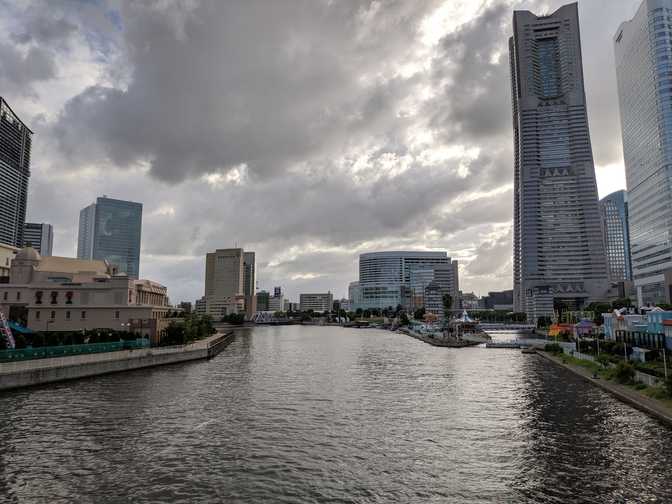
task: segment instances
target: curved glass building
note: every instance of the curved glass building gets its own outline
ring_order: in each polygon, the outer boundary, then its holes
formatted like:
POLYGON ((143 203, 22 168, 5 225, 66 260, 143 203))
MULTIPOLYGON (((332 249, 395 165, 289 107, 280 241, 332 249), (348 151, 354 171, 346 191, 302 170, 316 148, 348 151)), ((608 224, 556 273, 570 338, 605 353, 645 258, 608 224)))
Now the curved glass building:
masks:
POLYGON ((632 276, 631 269, 628 217, 628 206, 627 193, 623 190, 612 193, 600 200, 600 208, 602 215, 610 282, 630 281, 632 276))
POLYGON ((667 301, 669 297, 664 276, 672 267, 672 0, 644 0, 633 19, 622 24, 617 31, 614 40, 617 77, 628 197, 628 206, 633 279, 640 305, 667 301))
POLYGON ((358 302, 353 303, 355 308, 377 308, 382 309, 401 305, 406 308, 410 308, 412 303, 412 282, 417 277, 426 277, 428 281, 434 281, 439 282, 442 288, 457 301, 459 286, 458 278, 457 261, 451 261, 446 252, 402 251, 388 251, 361 254, 359 260, 358 302), (433 272, 427 276, 426 272, 433 272))

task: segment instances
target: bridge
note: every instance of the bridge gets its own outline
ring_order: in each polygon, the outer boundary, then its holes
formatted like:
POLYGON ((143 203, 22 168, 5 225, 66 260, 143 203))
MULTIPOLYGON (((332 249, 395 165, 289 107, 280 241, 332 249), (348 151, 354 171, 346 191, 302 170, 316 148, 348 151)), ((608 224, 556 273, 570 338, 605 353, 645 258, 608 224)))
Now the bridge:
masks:
POLYGON ((521 332, 533 332, 537 327, 533 324, 511 323, 479 323, 479 327, 486 333, 491 332, 508 332, 512 331, 521 332))

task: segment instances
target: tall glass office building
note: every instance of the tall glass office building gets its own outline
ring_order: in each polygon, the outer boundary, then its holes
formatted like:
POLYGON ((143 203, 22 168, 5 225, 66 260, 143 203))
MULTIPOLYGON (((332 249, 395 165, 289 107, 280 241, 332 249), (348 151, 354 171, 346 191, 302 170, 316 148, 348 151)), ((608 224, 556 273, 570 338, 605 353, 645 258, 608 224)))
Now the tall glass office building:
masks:
POLYGON ((27 199, 28 183, 30 175, 30 162, 32 131, 17 117, 4 99, 0 96, 0 243, 18 247, 23 247, 23 239, 27 199))
POLYGON ((621 190, 613 193, 600 200, 600 208, 605 236, 608 268, 610 282, 620 282, 632 279, 630 252, 627 193, 621 190))
POLYGON ((360 254, 359 261, 359 281, 357 287, 358 302, 352 299, 354 308, 377 308, 382 309, 390 307, 395 308, 399 305, 409 308, 412 302, 412 282, 417 282, 421 272, 433 271, 431 276, 435 280, 440 279, 447 292, 456 300, 458 295, 457 261, 451 261, 446 252, 400 251, 391 251, 360 254))
POLYGON ((633 278, 640 305, 666 301, 665 272, 672 267, 672 0, 644 0, 633 19, 622 24, 615 34, 614 42, 627 186, 633 278))
POLYGON ((43 223, 26 223, 24 229, 23 242, 25 247, 30 243, 35 250, 42 256, 51 256, 53 248, 53 227, 51 224, 43 223))
POLYGON ((527 313, 529 320, 553 315, 556 310, 582 309, 588 302, 606 297, 608 286, 604 241, 600 218, 593 158, 588 125, 583 75, 578 9, 575 3, 560 8, 550 15, 537 16, 528 11, 515 11, 513 36, 509 41, 513 106, 514 144, 514 310, 527 313))
POLYGON ((98 197, 95 203, 83 209, 80 213, 77 257, 81 259, 101 259, 117 266, 120 273, 125 273, 131 278, 137 279, 139 274, 142 215, 142 204, 104 197, 98 197))

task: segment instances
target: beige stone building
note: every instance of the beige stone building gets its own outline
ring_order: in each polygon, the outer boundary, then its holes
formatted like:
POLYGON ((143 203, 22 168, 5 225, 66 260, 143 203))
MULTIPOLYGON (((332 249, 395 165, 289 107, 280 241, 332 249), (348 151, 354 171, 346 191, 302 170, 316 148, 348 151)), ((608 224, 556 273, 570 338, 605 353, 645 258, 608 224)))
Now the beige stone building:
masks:
POLYGON ((19 249, 10 245, 0 243, 0 278, 9 276, 10 266, 13 259, 19 249))
POLYGON ((161 330, 167 325, 165 317, 169 309, 166 287, 148 280, 134 280, 123 274, 117 274, 116 269, 105 261, 97 260, 84 260, 61 257, 42 257, 31 246, 18 251, 11 265, 8 284, 0 284, 0 308, 7 317, 37 331, 67 331, 100 329, 105 328, 138 332, 156 343, 161 330))
POLYGON ((256 301, 254 294, 255 277, 254 252, 245 252, 240 247, 230 249, 219 249, 206 255, 205 293, 206 313, 217 320, 228 314, 239 313, 247 313, 249 317, 255 311, 256 301))

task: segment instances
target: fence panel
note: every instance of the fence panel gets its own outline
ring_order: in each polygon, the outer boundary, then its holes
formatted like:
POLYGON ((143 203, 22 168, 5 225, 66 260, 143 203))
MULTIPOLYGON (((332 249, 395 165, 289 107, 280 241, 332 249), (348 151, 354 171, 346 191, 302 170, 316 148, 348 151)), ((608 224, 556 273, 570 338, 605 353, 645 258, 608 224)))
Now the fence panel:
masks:
POLYGON ((75 355, 116 351, 134 349, 145 348, 149 347, 149 339, 136 339, 111 342, 82 344, 76 345, 64 345, 44 347, 4 350, 0 351, 0 362, 9 362, 75 355))

